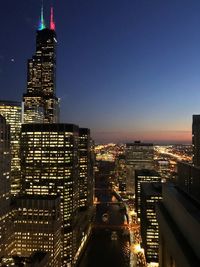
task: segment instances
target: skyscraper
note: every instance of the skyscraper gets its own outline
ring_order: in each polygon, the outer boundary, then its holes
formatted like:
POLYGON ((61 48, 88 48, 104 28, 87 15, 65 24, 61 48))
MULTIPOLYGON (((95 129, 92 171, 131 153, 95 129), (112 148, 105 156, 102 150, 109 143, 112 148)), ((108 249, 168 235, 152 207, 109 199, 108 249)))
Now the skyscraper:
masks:
POLYGON ((9 205, 10 203, 10 132, 9 125, 6 124, 6 122, 5 118, 0 115, 0 169, 0 257, 2 257, 7 251, 9 244, 8 239, 10 235, 9 231, 10 231, 9 205))
POLYGON ((141 170, 136 170, 135 173, 135 201, 136 211, 138 215, 138 217, 140 217, 141 209, 141 189, 142 183, 148 183, 161 182, 161 178, 159 174, 155 171, 153 170, 143 169, 141 170))
POLYGON ((196 166, 200 166, 200 115, 193 115, 192 132, 192 137, 193 153, 193 164, 196 166))
POLYGON ((10 179, 11 187, 11 193, 12 195, 16 195, 20 190, 20 142, 21 120, 21 104, 20 102, 12 101, 6 101, 2 100, 1 102, 0 100, 0 115, 1 115, 6 119, 6 123, 10 125, 10 139, 11 161, 11 175, 10 179))
POLYGON ((93 191, 92 193, 93 187, 93 167, 92 158, 91 143, 90 130, 86 128, 79 128, 79 170, 80 168, 79 175, 79 207, 82 208, 87 208, 92 205, 93 195, 93 191))
POLYGON ((55 25, 53 15, 53 8, 51 8, 51 13, 50 28, 46 28, 44 21, 43 12, 43 6, 41 12, 41 19, 40 24, 37 31, 36 38, 36 53, 32 58, 28 60, 27 83, 27 92, 23 95, 24 109, 23 123, 55 123, 59 122, 59 100, 56 96, 56 49, 57 39, 55 29, 55 25))
POLYGON ((61 253, 63 266, 67 266, 67 264, 72 262, 73 258, 73 227, 78 215, 78 200, 79 194, 78 189, 79 167, 78 149, 79 135, 79 130, 78 126, 71 124, 22 124, 22 135, 21 144, 22 158, 21 162, 22 168, 22 191, 24 195, 41 196, 60 195, 61 201, 61 212, 62 238, 61 242, 62 246, 61 253))
POLYGON ((159 235, 158 224, 156 216, 156 203, 160 200, 162 199, 162 183, 142 183, 141 188, 141 227, 142 245, 144 248, 145 253, 146 257, 146 261, 149 263, 151 262, 158 263, 158 255, 159 239, 159 235))

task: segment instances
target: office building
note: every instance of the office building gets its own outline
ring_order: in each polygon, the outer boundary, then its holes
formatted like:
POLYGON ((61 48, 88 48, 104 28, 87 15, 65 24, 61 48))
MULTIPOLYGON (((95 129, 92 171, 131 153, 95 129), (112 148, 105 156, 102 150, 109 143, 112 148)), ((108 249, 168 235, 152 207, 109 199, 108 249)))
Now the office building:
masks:
POLYGON ((12 101, 0 101, 0 115, 1 115, 6 119, 6 123, 10 125, 10 138, 11 160, 11 175, 10 179, 11 187, 11 194, 16 196, 18 192, 19 194, 20 188, 20 142, 21 120, 21 104, 20 102, 12 101))
POLYGON ((126 158, 127 174, 127 191, 132 192, 130 193, 135 193, 135 186, 134 188, 135 182, 135 170, 148 169, 153 169, 154 167, 154 148, 152 143, 143 143, 139 141, 135 141, 134 143, 127 143, 126 145, 125 154, 126 158))
POLYGON ((60 197, 55 195, 44 196, 42 195, 21 195, 13 199, 11 206, 12 210, 13 226, 13 232, 12 241, 10 249, 10 255, 17 255, 21 257, 29 258, 34 253, 38 251, 43 252, 47 252, 49 255, 49 266, 56 267, 61 267, 61 225, 60 202, 60 197))
POLYGON ((9 204, 10 206, 10 129, 9 125, 6 124, 6 122, 5 118, 0 115, 0 137, 1 135, 0 142, 0 257, 2 257, 7 252, 9 244, 10 228, 10 220, 9 216, 10 210, 9 204))
POLYGON ((93 185, 94 181, 93 180, 94 176, 93 171, 93 161, 92 156, 91 143, 90 130, 86 128, 79 128, 79 180, 79 207, 82 208, 87 208, 92 205, 93 199, 93 185))
POLYGON ((160 183, 142 183, 141 186, 141 227, 142 245, 144 249, 147 263, 157 263, 158 265, 159 232, 158 228, 158 224, 156 214, 156 203, 160 201, 162 198, 162 184, 160 183))
POLYGON ((73 226, 78 218, 79 196, 78 180, 79 178, 79 157, 78 153, 79 145, 79 130, 78 126, 71 124, 24 124, 22 127, 22 132, 21 149, 22 153, 21 157, 22 175, 22 192, 27 195, 39 195, 46 196, 59 194, 61 198, 61 210, 62 238, 61 242, 62 248, 61 254, 63 267, 64 266, 72 262, 73 256, 73 226))
POLYGON ((55 30, 55 25, 53 15, 53 9, 51 9, 51 14, 50 27, 46 28, 44 21, 43 12, 43 7, 41 13, 41 19, 39 27, 36 34, 36 50, 35 54, 32 58, 28 60, 27 87, 27 92, 23 96, 24 107, 23 122, 26 123, 55 123, 59 122, 59 100, 56 96, 56 50, 57 38, 55 30))
POLYGON ((136 170, 135 173, 135 205, 137 214, 140 219, 140 215, 141 199, 141 189, 142 183, 148 183, 161 182, 161 178, 159 174, 156 171, 152 170, 145 169, 141 170, 136 170))

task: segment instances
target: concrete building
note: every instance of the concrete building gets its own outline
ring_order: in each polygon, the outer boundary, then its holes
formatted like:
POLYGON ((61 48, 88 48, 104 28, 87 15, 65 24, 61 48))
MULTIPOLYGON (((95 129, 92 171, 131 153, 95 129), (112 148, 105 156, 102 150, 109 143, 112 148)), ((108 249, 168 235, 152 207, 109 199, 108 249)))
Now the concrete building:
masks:
POLYGON ((137 214, 140 219, 141 195, 141 189, 142 183, 146 183, 161 182, 161 178, 159 174, 156 171, 152 170, 145 169, 141 170, 136 170, 135 173, 135 205, 137 214))
POLYGON ((135 193, 135 186, 134 188, 135 182, 135 170, 148 169, 153 169, 154 167, 154 148, 152 143, 143 143, 139 141, 135 141, 134 143, 127 143, 126 145, 125 154, 126 158, 127 174, 127 190, 131 193, 135 193))
POLYGON ((162 198, 162 183, 142 183, 141 186, 141 230, 142 242, 142 246, 144 249, 147 263, 158 263, 159 234, 158 225, 156 214, 156 203, 158 203, 162 198))
POLYGON ((0 103, 0 115, 1 115, 6 119, 6 123, 10 125, 10 139, 11 161, 11 175, 10 179, 11 187, 11 193, 12 195, 16 195, 19 193, 20 189, 20 142, 21 120, 21 104, 20 102, 12 101, 7 101, 1 100, 0 103))

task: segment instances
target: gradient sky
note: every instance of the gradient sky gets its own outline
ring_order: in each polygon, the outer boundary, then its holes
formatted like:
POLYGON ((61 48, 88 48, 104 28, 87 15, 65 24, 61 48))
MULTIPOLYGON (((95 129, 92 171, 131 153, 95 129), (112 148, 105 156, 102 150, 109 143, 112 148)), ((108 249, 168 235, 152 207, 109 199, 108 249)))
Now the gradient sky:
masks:
MULTIPOLYGON (((200 114, 200 0, 194 0, 58 0, 54 1, 58 40, 57 59, 57 96, 61 98, 61 116, 62 122, 68 122, 91 128, 93 137, 98 141, 129 141, 137 139, 148 141, 160 141, 191 142, 191 134, 192 114, 200 114)), ((35 32, 39 19, 41 0, 2 1, 0 10, 1 30, 0 55, 0 85, 1 99, 22 100, 22 93, 26 91, 26 70, 27 59, 32 57, 35 51, 35 32)), ((51 0, 44 0, 45 17, 48 22, 51 0)))

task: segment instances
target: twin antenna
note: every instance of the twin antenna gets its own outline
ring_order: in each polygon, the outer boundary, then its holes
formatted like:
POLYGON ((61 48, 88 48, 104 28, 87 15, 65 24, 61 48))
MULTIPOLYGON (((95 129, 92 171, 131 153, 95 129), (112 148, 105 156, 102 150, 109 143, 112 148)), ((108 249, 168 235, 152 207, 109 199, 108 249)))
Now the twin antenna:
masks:
MULTIPOLYGON (((44 16, 43 5, 42 3, 41 9, 41 13, 39 25, 38 30, 42 30, 46 28, 45 22, 44 20, 44 16)), ((50 29, 55 31, 56 28, 54 18, 54 12, 53 7, 51 7, 50 20, 50 29)))

